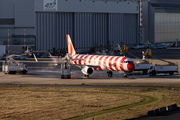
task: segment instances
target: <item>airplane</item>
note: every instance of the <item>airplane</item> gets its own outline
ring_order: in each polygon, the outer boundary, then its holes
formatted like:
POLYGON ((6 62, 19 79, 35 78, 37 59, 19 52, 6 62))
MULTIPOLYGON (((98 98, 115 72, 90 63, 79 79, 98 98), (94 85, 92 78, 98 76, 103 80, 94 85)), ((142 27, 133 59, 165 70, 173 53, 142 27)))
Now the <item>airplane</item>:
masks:
POLYGON ((75 65, 80 68, 85 77, 89 77, 93 72, 93 70, 99 70, 97 71, 105 70, 107 71, 107 75, 108 77, 112 77, 113 71, 123 71, 124 73, 124 78, 127 78, 127 74, 128 72, 132 72, 135 68, 135 66, 134 62, 130 58, 123 56, 117 56, 99 55, 91 55, 81 54, 77 54, 75 50, 69 34, 66 35, 67 41, 68 52, 65 57, 67 61, 74 65, 75 65))

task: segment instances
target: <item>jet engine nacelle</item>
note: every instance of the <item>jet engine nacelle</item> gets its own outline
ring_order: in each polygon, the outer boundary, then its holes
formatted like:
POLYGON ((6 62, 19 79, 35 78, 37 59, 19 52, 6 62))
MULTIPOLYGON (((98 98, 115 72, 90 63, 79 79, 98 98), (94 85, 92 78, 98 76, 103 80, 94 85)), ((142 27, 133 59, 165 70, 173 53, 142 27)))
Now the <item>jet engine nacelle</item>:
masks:
POLYGON ((83 70, 81 70, 83 74, 88 75, 92 74, 93 73, 93 69, 91 67, 85 66, 85 67, 81 69, 83 70))

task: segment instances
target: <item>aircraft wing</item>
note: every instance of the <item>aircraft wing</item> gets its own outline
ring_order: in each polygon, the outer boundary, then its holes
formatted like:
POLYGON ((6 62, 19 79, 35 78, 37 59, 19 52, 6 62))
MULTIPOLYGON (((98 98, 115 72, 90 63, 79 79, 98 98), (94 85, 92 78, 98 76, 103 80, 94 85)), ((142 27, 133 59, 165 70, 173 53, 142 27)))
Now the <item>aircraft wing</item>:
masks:
POLYGON ((100 66, 94 65, 88 65, 76 64, 71 64, 80 68, 84 68, 82 67, 86 66, 94 68, 98 68, 100 66))
POLYGON ((85 66, 87 66, 93 68, 98 68, 100 66, 94 65, 79 65, 81 69, 82 68, 85 66))
MULTIPOLYGON (((80 68, 84 68, 86 66, 93 68, 96 68, 94 69, 101 67, 99 65, 92 65, 94 64, 88 65, 76 64, 69 63, 72 65, 76 66, 80 68)), ((102 66, 107 67, 109 66, 105 65, 101 65, 102 68, 102 66)), ((114 65, 113 63, 112 66, 114 65)))

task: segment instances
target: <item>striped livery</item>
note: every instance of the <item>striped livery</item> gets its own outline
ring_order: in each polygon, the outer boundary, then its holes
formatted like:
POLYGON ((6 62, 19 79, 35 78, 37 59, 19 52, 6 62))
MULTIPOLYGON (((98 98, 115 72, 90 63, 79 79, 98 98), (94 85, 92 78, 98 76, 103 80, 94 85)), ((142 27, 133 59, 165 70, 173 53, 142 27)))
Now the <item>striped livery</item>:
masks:
POLYGON ((71 62, 71 63, 76 65, 81 68, 83 73, 88 75, 88 69, 91 69, 89 73, 92 73, 93 70, 100 70, 117 71, 122 71, 126 72, 133 71, 135 67, 134 63, 133 62, 130 58, 119 56, 115 56, 97 55, 92 55, 78 54, 76 53, 72 43, 71 39, 69 35, 66 35, 67 39, 68 53, 70 58, 72 58, 68 60, 71 62), (84 69, 86 70, 83 70, 84 69), (86 72, 83 72, 84 71, 86 72))
POLYGON ((131 59, 126 57, 112 56, 96 55, 88 55, 80 54, 76 54, 72 56, 73 62, 71 59, 71 62, 72 64, 83 65, 91 66, 93 69, 94 70, 102 70, 119 71, 132 71, 134 68, 133 63, 131 59), (99 67, 96 67, 97 66, 99 67))

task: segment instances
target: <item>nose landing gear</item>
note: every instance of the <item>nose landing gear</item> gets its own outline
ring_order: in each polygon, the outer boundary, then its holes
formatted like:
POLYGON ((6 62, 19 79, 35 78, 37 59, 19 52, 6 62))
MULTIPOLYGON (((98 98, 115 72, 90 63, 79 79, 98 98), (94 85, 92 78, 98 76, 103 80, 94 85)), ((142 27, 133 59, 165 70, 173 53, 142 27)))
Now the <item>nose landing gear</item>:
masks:
POLYGON ((127 75, 124 75, 124 78, 127 78, 127 75))
POLYGON ((107 71, 107 75, 108 77, 112 77, 112 73, 113 75, 112 71, 107 71))
POLYGON ((128 77, 126 72, 124 72, 124 78, 127 78, 128 77))

